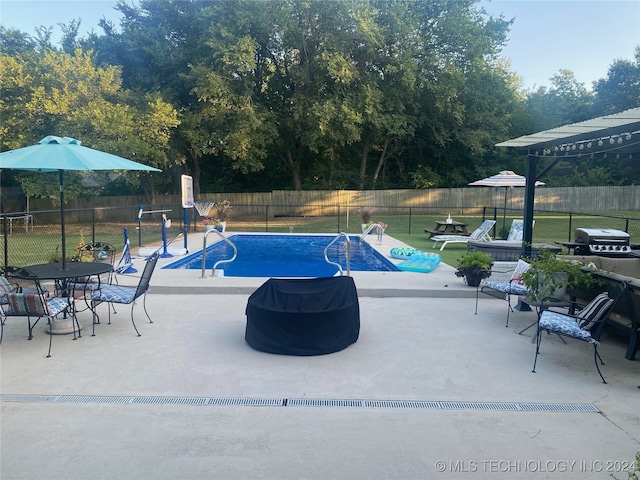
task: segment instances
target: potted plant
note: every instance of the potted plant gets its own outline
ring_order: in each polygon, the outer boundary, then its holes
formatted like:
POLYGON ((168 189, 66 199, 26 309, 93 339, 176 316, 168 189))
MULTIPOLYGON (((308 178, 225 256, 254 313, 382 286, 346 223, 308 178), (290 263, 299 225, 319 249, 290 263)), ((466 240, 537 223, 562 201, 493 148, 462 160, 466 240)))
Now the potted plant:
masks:
POLYGON ((588 291, 604 282, 592 274, 590 270, 585 268, 588 264, 578 261, 561 259, 551 252, 544 250, 539 257, 530 261, 530 268, 522 274, 522 281, 528 291, 528 298, 535 301, 540 301, 546 297, 562 299, 567 290, 579 290, 588 291))
POLYGON ((202 222, 205 227, 205 230, 208 231, 213 229, 217 227, 216 223, 220 224, 216 217, 211 217, 207 216, 202 218, 202 222))
POLYGON ((226 228, 226 224, 231 214, 232 209, 231 204, 229 200, 225 199, 223 202, 216 204, 216 216, 214 220, 214 228, 218 229, 219 231, 224 232, 226 228))
POLYGON ((457 260, 457 269, 455 273, 457 277, 464 277, 468 286, 477 287, 483 278, 487 278, 491 276, 491 268, 494 261, 492 256, 484 252, 477 251, 468 253, 457 260))
POLYGON ((360 218, 361 216, 361 221, 362 233, 365 233, 368 228, 373 224, 372 216, 374 212, 373 208, 367 207, 363 207, 359 210, 360 218))

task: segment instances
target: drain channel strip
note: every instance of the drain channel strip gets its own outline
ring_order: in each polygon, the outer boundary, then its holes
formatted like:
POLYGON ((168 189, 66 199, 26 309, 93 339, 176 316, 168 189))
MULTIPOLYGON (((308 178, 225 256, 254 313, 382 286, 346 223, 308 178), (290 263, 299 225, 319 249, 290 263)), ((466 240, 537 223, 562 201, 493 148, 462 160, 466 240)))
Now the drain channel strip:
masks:
POLYGON ((23 394, 1 394, 0 402, 16 403, 95 404, 141 404, 164 405, 225 406, 268 406, 368 408, 455 410, 510 411, 545 412, 576 412, 601 413, 598 408, 590 404, 542 403, 501 402, 423 401, 379 400, 337 399, 283 398, 265 398, 189 397, 141 396, 105 396, 83 395, 45 395, 23 394))

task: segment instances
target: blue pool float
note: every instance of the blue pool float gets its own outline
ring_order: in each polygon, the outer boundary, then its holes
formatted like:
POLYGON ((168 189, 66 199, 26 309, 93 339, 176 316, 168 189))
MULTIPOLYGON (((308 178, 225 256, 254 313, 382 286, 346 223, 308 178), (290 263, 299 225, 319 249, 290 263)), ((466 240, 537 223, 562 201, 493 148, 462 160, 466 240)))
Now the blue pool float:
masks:
POLYGON ((441 263, 441 259, 440 255, 433 253, 418 252, 413 254, 410 258, 397 265, 397 268, 404 271, 420 272, 427 273, 433 270, 441 263))
POLYGON ((420 253, 424 253, 414 248, 406 247, 407 248, 395 247, 390 250, 390 256, 397 259, 401 259, 405 260, 411 258, 415 254, 420 253))

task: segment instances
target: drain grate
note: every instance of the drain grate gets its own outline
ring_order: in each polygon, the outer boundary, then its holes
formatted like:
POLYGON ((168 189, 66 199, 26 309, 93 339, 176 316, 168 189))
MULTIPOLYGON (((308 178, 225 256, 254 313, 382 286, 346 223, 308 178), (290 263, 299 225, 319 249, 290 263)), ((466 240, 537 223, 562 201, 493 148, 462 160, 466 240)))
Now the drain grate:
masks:
POLYGON ((572 404, 505 402, 477 402, 378 400, 338 399, 280 398, 187 397, 153 396, 103 396, 81 395, 46 395, 24 394, 1 394, 0 401, 10 403, 28 403, 121 404, 174 405, 209 406, 278 406, 301 407, 326 407, 392 409, 468 410, 485 411, 565 412, 601 413, 598 408, 590 404, 572 404))

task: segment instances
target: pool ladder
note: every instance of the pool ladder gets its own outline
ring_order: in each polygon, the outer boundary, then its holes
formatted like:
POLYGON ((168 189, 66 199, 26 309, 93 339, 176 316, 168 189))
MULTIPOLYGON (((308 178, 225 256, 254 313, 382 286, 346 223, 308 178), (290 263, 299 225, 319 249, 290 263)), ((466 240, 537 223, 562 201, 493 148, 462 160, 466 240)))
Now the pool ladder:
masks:
POLYGON ((220 260, 215 263, 212 268, 211 277, 216 276, 216 269, 220 264, 233 262, 237 256, 237 249, 236 245, 220 232, 216 229, 211 229, 213 230, 206 231, 203 237, 202 260, 201 278, 206 278, 205 271, 207 238, 210 233, 214 232, 228 244, 231 246, 234 252, 232 259, 226 259, 220 260))
POLYGON ((350 276, 350 241, 348 236, 345 232, 341 232, 330 242, 324 250, 324 257, 326 262, 339 268, 340 276, 343 276, 343 271, 342 267, 339 263, 329 260, 328 255, 328 250, 340 237, 344 236, 346 240, 346 256, 347 276, 350 276))
POLYGON ((379 245, 382 244, 382 237, 384 232, 383 228, 380 224, 376 223, 375 223, 373 224, 372 224, 365 230, 360 238, 360 242, 362 242, 367 235, 373 230, 377 230, 377 237, 378 235, 377 241, 379 245))

